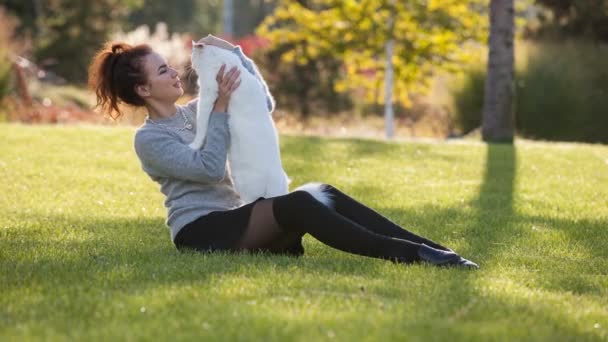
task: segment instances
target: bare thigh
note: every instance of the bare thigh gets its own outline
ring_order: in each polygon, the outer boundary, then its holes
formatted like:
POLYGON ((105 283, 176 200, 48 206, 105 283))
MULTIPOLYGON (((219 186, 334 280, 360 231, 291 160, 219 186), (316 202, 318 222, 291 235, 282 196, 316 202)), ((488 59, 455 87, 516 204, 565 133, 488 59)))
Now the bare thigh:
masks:
POLYGON ((253 206, 248 225, 242 237, 237 244, 237 249, 244 250, 266 250, 272 252, 279 252, 289 246, 297 240, 301 238, 302 234, 298 233, 289 233, 282 230, 274 218, 273 207, 273 199, 266 199, 258 202, 253 206))

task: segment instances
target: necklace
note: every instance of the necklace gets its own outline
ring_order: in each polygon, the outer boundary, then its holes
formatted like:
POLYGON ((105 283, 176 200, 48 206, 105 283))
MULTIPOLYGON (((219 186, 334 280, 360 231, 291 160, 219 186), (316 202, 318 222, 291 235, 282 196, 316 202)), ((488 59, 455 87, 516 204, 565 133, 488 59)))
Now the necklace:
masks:
MULTIPOLYGON (((187 130, 192 130, 193 128, 193 124, 189 122, 189 121, 186 116, 181 109, 178 108, 178 110, 182 117, 184 121, 184 127, 180 128, 178 128, 176 129, 180 131, 187 130)), ((164 126, 165 127, 169 127, 169 126, 159 123, 153 120, 148 116, 148 121, 156 125, 164 126)))

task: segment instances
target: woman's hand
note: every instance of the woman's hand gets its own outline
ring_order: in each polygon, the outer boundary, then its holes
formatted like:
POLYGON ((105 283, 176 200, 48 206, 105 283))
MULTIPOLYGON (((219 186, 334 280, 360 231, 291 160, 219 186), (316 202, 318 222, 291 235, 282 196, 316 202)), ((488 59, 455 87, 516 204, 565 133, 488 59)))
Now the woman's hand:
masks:
POLYGON ((215 103, 213 111, 218 112, 222 112, 227 113, 228 105, 232 92, 237 89, 241 82, 239 77, 240 73, 236 66, 231 69, 224 75, 225 65, 222 65, 216 77, 218 84, 218 97, 215 103))
POLYGON ((234 45, 227 41, 217 37, 210 34, 209 35, 199 40, 197 43, 202 43, 206 45, 210 45, 218 47, 224 49, 231 50, 235 48, 235 45, 234 45))

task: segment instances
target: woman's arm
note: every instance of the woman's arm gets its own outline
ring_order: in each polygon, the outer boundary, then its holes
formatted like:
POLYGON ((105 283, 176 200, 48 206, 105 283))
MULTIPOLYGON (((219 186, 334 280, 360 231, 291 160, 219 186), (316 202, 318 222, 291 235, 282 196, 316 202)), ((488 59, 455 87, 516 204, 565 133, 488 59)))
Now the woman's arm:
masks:
POLYGON ((218 85, 218 96, 214 105, 213 111, 210 115, 207 130, 206 142, 201 150, 191 149, 188 145, 184 144, 176 134, 161 127, 151 126, 147 128, 140 129, 135 136, 135 149, 144 169, 151 177, 167 177, 199 182, 218 182, 224 179, 227 154, 230 138, 228 124, 228 105, 231 94, 240 86, 239 72, 236 66, 224 74, 225 66, 221 66, 216 78, 218 85))
POLYGON ((230 138, 228 126, 228 117, 226 113, 212 112, 209 121, 206 142, 202 150, 194 150, 184 143, 175 135, 161 127, 157 129, 149 128, 138 131, 135 137, 135 150, 145 172, 154 177, 174 178, 203 183, 212 183, 219 182, 224 178, 228 147, 230 138))

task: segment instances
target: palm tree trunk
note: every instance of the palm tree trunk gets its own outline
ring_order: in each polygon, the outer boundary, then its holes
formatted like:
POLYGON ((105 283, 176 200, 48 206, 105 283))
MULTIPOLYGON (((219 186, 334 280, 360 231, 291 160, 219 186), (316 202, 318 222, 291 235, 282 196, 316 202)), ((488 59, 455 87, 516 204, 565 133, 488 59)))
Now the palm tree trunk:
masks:
POLYGON ((514 117, 512 107, 514 70, 514 0, 491 0, 490 7, 490 29, 487 79, 486 77, 482 123, 482 136, 484 141, 512 143, 514 134, 514 117))

